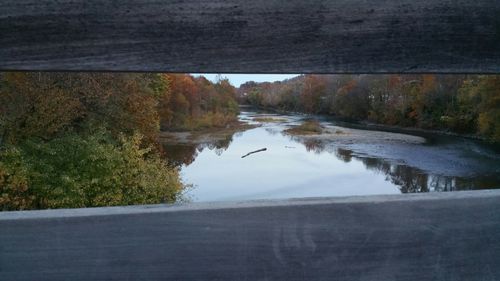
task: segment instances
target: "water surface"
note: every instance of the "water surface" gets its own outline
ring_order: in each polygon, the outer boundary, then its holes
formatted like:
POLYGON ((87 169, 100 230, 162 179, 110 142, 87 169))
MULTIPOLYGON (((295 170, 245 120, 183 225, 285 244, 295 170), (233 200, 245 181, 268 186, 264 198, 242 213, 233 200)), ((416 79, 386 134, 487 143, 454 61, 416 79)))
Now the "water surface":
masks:
POLYGON ((299 123, 308 116, 298 115, 284 115, 243 111, 240 115, 240 120, 261 125, 262 126, 233 134, 228 134, 226 138, 195 144, 164 144, 170 163, 180 166, 184 182, 194 185, 186 194, 191 201, 216 201, 361 195, 390 194, 496 188, 500 187, 500 155, 488 146, 472 140, 457 137, 431 136, 426 137, 375 131, 350 129, 328 121, 322 120, 322 125, 348 133, 335 139, 328 137, 290 137, 282 131, 299 123), (269 117, 280 118, 281 122, 254 122, 255 117, 269 117), (248 153, 266 147, 266 151, 253 154, 245 158, 240 157, 248 153))

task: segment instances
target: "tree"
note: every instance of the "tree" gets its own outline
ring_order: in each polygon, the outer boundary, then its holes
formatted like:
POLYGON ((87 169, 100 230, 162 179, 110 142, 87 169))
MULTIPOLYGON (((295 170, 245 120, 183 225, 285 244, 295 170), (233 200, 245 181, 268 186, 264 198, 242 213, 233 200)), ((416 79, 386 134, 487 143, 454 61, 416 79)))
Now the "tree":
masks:
POLYGON ((160 101, 160 112, 161 126, 162 130, 190 130, 211 127, 224 126, 231 122, 235 121, 239 111, 236 99, 236 90, 227 79, 221 79, 214 84, 203 77, 193 77, 187 74, 166 74, 170 85, 169 94, 164 99, 160 101))
POLYGON ((366 90, 360 82, 355 79, 352 79, 338 90, 335 95, 332 101, 331 111, 330 112, 337 116, 345 118, 354 119, 362 119, 366 118, 369 108, 369 98, 366 90))
POLYGON ((19 140, 31 137, 38 137, 48 140, 69 131, 83 131, 88 130, 96 125, 104 126, 116 135, 122 132, 129 134, 138 132, 145 136, 145 140, 149 143, 156 142, 159 130, 158 101, 159 90, 164 86, 160 76, 148 74, 118 73, 45 73, 21 72, 17 73, 6 73, 1 81, 0 100, 1 107, 0 111, 4 126, 4 140, 14 143, 19 140))
POLYGON ((117 142, 108 131, 100 131, 92 135, 84 136, 72 133, 46 142, 39 139, 26 140, 16 146, 10 146, 0 152, 0 210, 11 210, 80 207, 89 207, 172 202, 176 200, 183 188, 177 169, 169 167, 151 148, 141 148, 143 138, 137 134, 130 137, 122 135, 117 142))
POLYGON ((478 76, 464 81, 463 85, 460 90, 460 102, 462 105, 462 109, 467 115, 476 117, 478 132, 492 141, 496 142, 500 141, 500 76, 478 76), (472 104, 477 106, 469 106, 472 104))
POLYGON ((302 91, 301 90, 300 100, 302 107, 305 112, 316 113, 321 112, 321 102, 325 96, 326 92, 326 87, 324 79, 317 75, 305 75, 303 82, 302 91))

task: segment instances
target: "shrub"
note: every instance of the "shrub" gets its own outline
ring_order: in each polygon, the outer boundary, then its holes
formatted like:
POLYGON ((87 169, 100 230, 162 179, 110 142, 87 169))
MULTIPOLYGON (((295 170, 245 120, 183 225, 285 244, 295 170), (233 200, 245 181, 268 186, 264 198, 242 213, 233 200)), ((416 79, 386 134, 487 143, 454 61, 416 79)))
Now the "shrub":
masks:
POLYGON ((130 137, 121 136, 119 141, 114 141, 108 132, 98 132, 88 136, 72 134, 45 142, 38 139, 28 140, 16 147, 8 147, 0 152, 0 210, 89 207, 173 202, 179 195, 183 188, 177 169, 171 167, 155 153, 149 153, 150 148, 141 148, 142 136, 137 134, 130 137))

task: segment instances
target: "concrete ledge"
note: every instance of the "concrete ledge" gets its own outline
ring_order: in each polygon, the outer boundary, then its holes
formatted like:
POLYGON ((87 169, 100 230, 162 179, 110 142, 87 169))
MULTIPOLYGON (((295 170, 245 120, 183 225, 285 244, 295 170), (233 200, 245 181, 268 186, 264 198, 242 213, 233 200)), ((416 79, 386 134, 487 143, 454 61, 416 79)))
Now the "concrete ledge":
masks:
POLYGON ((232 201, 209 202, 195 203, 171 204, 143 205, 93 208, 58 209, 27 211, 22 211, 0 212, 0 221, 10 220, 33 219, 70 218, 77 217, 121 215, 142 214, 172 212, 191 211, 248 208, 271 207, 320 205, 331 204, 370 203, 399 202, 410 202, 428 200, 474 199, 500 197, 500 189, 495 189, 491 190, 466 191, 450 192, 428 193, 421 193, 390 195, 352 196, 344 197, 325 197, 295 198, 279 200, 266 200, 232 201))
POLYGON ((57 210, 0 213, 0 280, 385 280, 500 280, 500 190, 334 198, 322 198, 208 203, 57 210))

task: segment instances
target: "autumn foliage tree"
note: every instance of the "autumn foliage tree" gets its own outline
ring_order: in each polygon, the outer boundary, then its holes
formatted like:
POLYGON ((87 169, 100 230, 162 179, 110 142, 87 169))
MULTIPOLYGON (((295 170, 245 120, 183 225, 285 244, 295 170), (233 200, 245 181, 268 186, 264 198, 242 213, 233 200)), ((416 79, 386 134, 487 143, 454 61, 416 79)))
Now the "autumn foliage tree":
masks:
POLYGON ((476 134, 496 142, 500 141, 498 130, 500 125, 499 110, 499 76, 457 75, 436 75, 432 74, 414 75, 393 75, 302 75, 282 82, 266 83, 246 82, 238 91, 238 99, 242 102, 265 108, 327 114, 344 119, 365 121, 396 126, 440 130, 466 134, 476 134))
POLYGON ((159 130, 158 100, 164 92, 165 85, 159 87, 159 78, 154 74, 89 73, 42 73, 17 72, 4 74, 1 82, 0 95, 0 111, 3 118, 3 141, 14 143, 20 140, 32 137, 38 137, 46 140, 69 131, 75 131, 82 132, 93 127, 105 127, 116 135, 122 132, 129 134, 136 132, 141 133, 149 143, 155 143, 159 130))
POLYGON ((494 141, 500 142, 500 76, 487 75, 489 76, 478 76, 472 77, 464 81, 460 90, 460 95, 459 100, 462 116, 466 121, 477 120, 476 124, 478 132, 494 141))
POLYGON ((192 130, 210 127, 222 127, 232 122, 236 121, 238 112, 238 105, 235 98, 236 89, 231 85, 227 79, 220 79, 215 84, 203 77, 196 77, 186 74, 164 74, 165 78, 170 82, 169 94, 160 99, 160 105, 161 128, 164 130, 192 130))

